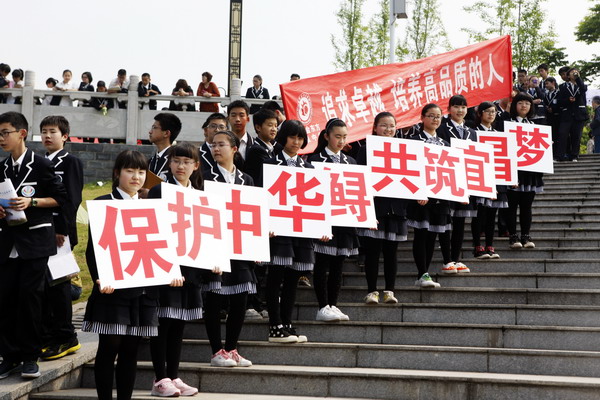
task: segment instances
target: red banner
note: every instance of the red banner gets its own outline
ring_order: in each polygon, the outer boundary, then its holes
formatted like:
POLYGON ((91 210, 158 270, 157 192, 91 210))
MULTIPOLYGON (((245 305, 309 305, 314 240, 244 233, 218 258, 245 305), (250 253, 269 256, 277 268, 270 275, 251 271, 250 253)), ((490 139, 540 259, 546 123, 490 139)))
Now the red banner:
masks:
POLYGON ((349 126, 349 142, 359 140, 372 133, 373 118, 380 112, 388 111, 394 114, 399 127, 411 126, 419 121, 422 107, 428 103, 436 103, 446 111, 450 97, 456 94, 463 94, 471 107, 483 101, 491 101, 510 96, 512 85, 512 50, 509 35, 472 45, 449 52, 410 62, 383 65, 284 83, 280 87, 287 119, 299 119, 306 127, 309 138, 309 144, 302 153, 312 152, 316 146, 318 136, 328 120, 335 117, 342 119, 349 126))

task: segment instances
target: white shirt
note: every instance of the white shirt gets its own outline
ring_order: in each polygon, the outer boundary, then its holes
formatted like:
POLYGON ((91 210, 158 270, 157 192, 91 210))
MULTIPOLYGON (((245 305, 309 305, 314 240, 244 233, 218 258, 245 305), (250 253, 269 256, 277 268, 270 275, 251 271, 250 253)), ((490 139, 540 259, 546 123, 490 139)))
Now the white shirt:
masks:
POLYGON ((218 164, 216 165, 227 183, 231 184, 235 183, 235 176, 237 171, 236 170, 235 165, 233 171, 234 172, 230 172, 218 164))
POLYGON ((108 87, 109 91, 112 88, 120 88, 128 89, 130 84, 129 80, 125 79, 125 80, 121 85, 119 82, 118 76, 117 78, 112 79, 108 87))
MULTIPOLYGON (((65 83, 64 81, 57 84, 56 83, 56 87, 62 89, 69 91, 77 90, 78 89, 73 82, 65 83)), ((61 100, 59 106, 73 106, 73 100, 68 96, 61 96, 61 100)))
POLYGON ((294 156, 295 157, 291 157, 284 151, 282 151, 282 153, 286 162, 286 166, 289 159, 295 159, 296 165, 300 164, 298 162, 298 155, 294 156))
POLYGON ((246 132, 242 138, 240 140, 240 145, 238 151, 244 160, 245 160, 247 144, 248 142, 248 133, 246 132))
POLYGON ((52 161, 55 157, 61 150, 60 149, 50 154, 46 155, 46 158, 52 161))
POLYGON ((131 196, 127 193, 122 190, 118 187, 117 186, 116 190, 120 193, 121 197, 125 200, 137 200, 138 198, 138 193, 137 193, 133 196, 131 196))
MULTIPOLYGON (((14 169, 14 166, 19 166, 19 172, 23 162, 23 161, 27 151, 25 151, 16 161, 12 158, 12 163, 14 169)), ((12 250, 11 248, 11 253, 9 254, 9 258, 16 258, 19 256, 15 246, 14 244, 12 250)))

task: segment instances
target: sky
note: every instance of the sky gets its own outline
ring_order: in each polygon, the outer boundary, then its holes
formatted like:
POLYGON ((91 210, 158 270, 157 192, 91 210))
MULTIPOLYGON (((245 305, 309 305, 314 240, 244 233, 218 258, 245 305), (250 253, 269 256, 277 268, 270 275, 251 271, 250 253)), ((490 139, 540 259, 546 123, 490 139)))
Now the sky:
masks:
MULTIPOLYGON (((119 68, 125 68, 130 76, 148 72, 164 94, 170 94, 178 79, 184 78, 195 91, 205 70, 211 72, 217 86, 227 88, 229 4, 227 0, 143 0, 89 2, 78 0, 21 0, 19 17, 3 18, 4 43, 0 60, 14 68, 36 71, 36 88, 43 89, 49 76, 60 80, 63 69, 72 69, 76 84, 82 72, 91 71, 95 80, 113 80, 119 68)), ((242 36, 242 92, 251 85, 252 75, 261 74, 271 95, 279 94, 279 83, 287 82, 292 72, 306 78, 337 72, 333 65, 334 53, 330 37, 341 33, 335 14, 340 5, 340 0, 244 0, 242 36)), ((600 54, 600 44, 588 45, 575 41, 574 29, 593 4, 594 0, 569 0, 567 8, 563 0, 546 0, 547 22, 553 21, 559 37, 557 47, 565 47, 570 61, 590 58, 593 53, 600 54)), ((473 16, 463 11, 463 6, 472 4, 474 0, 439 0, 440 12, 452 46, 456 48, 468 45, 468 36, 459 29, 473 24, 473 16)), ((379 0, 366 0, 364 8, 365 20, 379 9, 379 0)), ((407 20, 398 20, 396 37, 403 38, 407 20)))

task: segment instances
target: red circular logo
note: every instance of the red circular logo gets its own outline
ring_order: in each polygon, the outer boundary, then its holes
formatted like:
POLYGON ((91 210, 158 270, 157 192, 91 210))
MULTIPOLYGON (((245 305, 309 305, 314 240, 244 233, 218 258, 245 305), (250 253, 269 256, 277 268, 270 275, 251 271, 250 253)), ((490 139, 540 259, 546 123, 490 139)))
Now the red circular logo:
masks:
POLYGON ((313 110, 312 107, 312 103, 310 97, 307 93, 303 93, 298 97, 297 114, 299 119, 302 123, 307 124, 311 122, 313 110))

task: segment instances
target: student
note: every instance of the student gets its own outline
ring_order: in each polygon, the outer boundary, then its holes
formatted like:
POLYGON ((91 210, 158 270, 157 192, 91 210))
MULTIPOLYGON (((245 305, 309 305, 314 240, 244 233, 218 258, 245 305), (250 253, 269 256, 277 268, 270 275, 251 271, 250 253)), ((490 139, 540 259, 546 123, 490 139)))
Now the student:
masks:
POLYGON ((238 151, 244 161, 246 158, 247 152, 253 143, 253 139, 247 131, 246 126, 250 119, 250 109, 247 103, 241 100, 236 100, 229 104, 227 117, 231 129, 236 135, 240 141, 240 146, 238 151))
POLYGON ((223 131, 227 130, 227 117, 220 113, 212 113, 207 119, 203 125, 204 137, 205 141, 200 148, 201 164, 201 173, 203 175, 210 171, 215 163, 211 151, 210 146, 213 140, 214 134, 219 131, 223 131))
POLYGON ((244 165, 244 169, 256 182, 262 173, 262 166, 265 160, 273 157, 275 153, 281 151, 281 147, 277 143, 273 144, 277 133, 278 122, 276 114, 272 110, 260 109, 253 117, 254 128, 257 134, 253 144, 247 151, 247 157, 244 165))
MULTIPOLYGON (((280 236, 273 236, 270 243, 271 259, 267 266, 267 305, 269 316, 269 342, 284 343, 306 342, 308 338, 304 335, 299 335, 292 325, 292 314, 296 299, 296 294, 299 277, 302 273, 313 270, 315 259, 312 239, 280 236)), ((268 164, 301 168, 314 168, 311 164, 303 160, 297 153, 306 146, 309 140, 305 129, 301 122, 296 120, 285 120, 281 126, 275 140, 282 147, 282 151, 264 162, 268 164)))
MULTIPOLYGON (((359 246, 356 229, 351 227, 334 227, 332 229, 333 238, 327 242, 315 240, 315 260, 313 281, 315 292, 319 305, 319 309, 316 316, 317 321, 348 321, 349 317, 337 307, 337 303, 342 281, 342 269, 344 261, 348 256, 357 255, 359 246)), ((346 155, 342 151, 346 144, 348 133, 347 126, 342 120, 335 118, 329 120, 320 135, 317 147, 314 153, 308 157, 308 162, 319 162, 349 164, 357 164, 354 159, 346 155)))
POLYGON ((530 76, 528 79, 528 86, 527 93, 533 98, 535 114, 532 118, 532 122, 539 124, 546 125, 546 108, 543 103, 544 97, 544 90, 539 87, 540 80, 535 76, 530 76))
MULTIPOLYGON (((150 339, 151 354, 155 377, 151 393, 154 396, 165 397, 180 396, 192 396, 198 393, 198 389, 188 385, 179 378, 179 367, 184 329, 186 321, 202 319, 202 281, 206 271, 196 268, 181 266, 182 280, 174 280, 170 286, 159 286, 159 301, 158 316, 159 320, 158 335, 150 339)), ((173 146, 169 154, 169 169, 166 182, 175 185, 202 190, 203 186, 203 180, 199 170, 200 166, 200 158, 196 147, 190 143, 184 142, 173 146)), ((148 198, 161 198, 161 185, 157 185, 150 190, 148 198)))
MULTIPOLYGON (((160 89, 155 85, 151 83, 151 79, 150 74, 146 72, 141 75, 141 80, 138 84, 138 89, 137 87, 139 97, 151 97, 156 95, 160 95, 161 93, 160 89)), ((153 110, 157 110, 157 100, 149 100, 148 105, 148 109, 153 110)))
MULTIPOLYGON (((368 293, 364 299, 366 304, 376 304, 380 301, 377 289, 377 281, 379 269, 379 257, 383 252, 385 287, 382 299, 384 303, 398 303, 394 294, 397 269, 397 252, 398 242, 407 240, 406 209, 406 200, 394 198, 376 197, 374 203, 378 224, 375 230, 362 228, 358 229, 362 248, 365 253, 365 273, 368 289, 368 293)), ((389 137, 396 137, 396 121, 392 113, 382 112, 375 117, 373 127, 373 135, 389 137)), ((359 151, 357 158, 357 164, 367 165, 366 154, 366 141, 359 151)))
MULTIPOLYGON (((451 242, 451 263, 445 263, 440 272, 447 274, 462 273, 467 273, 471 271, 460 259, 464 237, 465 218, 477 216, 477 211, 473 198, 468 204, 460 204, 456 202, 451 202, 450 205, 453 211, 452 221, 451 242)), ((475 141, 477 141, 477 136, 474 130, 465 125, 465 117, 467 110, 467 101, 465 97, 461 95, 455 95, 450 98, 448 109, 449 115, 441 121, 441 125, 437 129, 437 135, 450 144, 452 138, 475 141)))
POLYGON ((166 180, 166 175, 169 170, 169 163, 168 159, 170 148, 180 132, 182 127, 181 121, 175 114, 169 113, 159 113, 154 116, 154 122, 149 133, 149 140, 156 148, 156 153, 150 159, 148 169, 163 180, 166 180))
POLYGON ((42 346, 42 316, 44 283, 49 256, 56 254, 56 240, 52 214, 52 208, 61 206, 66 200, 67 195, 64 186, 54 172, 50 161, 33 153, 26 145, 28 122, 22 114, 15 112, 7 112, 0 115, 0 148, 11 154, 0 163, 0 173, 3 179, 11 181, 18 196, 10 200, 8 208, 25 212, 27 221, 21 225, 11 226, 6 222, 7 210, 0 205, 0 289, 0 355, 3 361, 0 365, 0 379, 6 378, 12 373, 21 370, 22 378, 35 378, 41 376, 37 362, 42 346))
MULTIPOLYGON (((212 350, 211 365, 221 367, 246 367, 251 366, 252 362, 246 359, 238 353, 237 348, 239 338, 244 322, 248 294, 256 293, 256 279, 252 261, 231 260, 231 272, 222 273, 222 281, 218 287, 212 286, 206 286, 205 323, 207 334, 212 350), (227 300, 229 304, 229 310, 226 323, 226 336, 224 346, 221 339, 221 321, 220 311, 227 300)), ((234 158, 238 157, 239 139, 232 131, 222 131, 216 133, 213 138, 212 149, 213 157, 216 162, 211 173, 206 173, 204 179, 233 184, 254 186, 254 182, 251 177, 235 167, 234 158)))
POLYGON ((594 96, 592 100, 592 107, 594 111, 594 117, 590 124, 591 132, 590 130, 590 135, 594 140, 594 153, 599 155, 600 151, 600 96, 594 96))
MULTIPOLYGON (((113 378, 116 374, 117 399, 130 399, 136 378, 138 345, 142 337, 157 336, 158 332, 157 310, 158 306, 158 287, 142 287, 118 289, 103 285, 99 278, 92 239, 90 235, 86 251, 86 259, 92 280, 95 284, 88 300, 81 331, 99 333, 98 347, 94 365, 95 384, 99 400, 112 400, 113 378)), ((146 178, 148 162, 143 153, 127 150, 118 154, 113 169, 112 193, 98 197, 94 200, 125 200, 129 201, 138 199, 138 190, 142 188, 146 178)))
MULTIPOLYGON (((93 97, 90 102, 90 106, 96 109, 105 113, 107 109, 114 108, 114 99, 110 98, 93 97)), ((97 84, 97 89, 95 90, 99 93, 106 93, 107 89, 106 85, 104 81, 100 80, 97 84)))
POLYGON ((580 150, 580 141, 584 125, 588 118, 586 103, 586 96, 587 86, 583 83, 578 70, 574 68, 570 68, 567 72, 567 80, 565 84, 561 85, 557 98, 558 104, 560 111, 559 137, 557 153, 560 161, 577 161, 580 150))
MULTIPOLYGON (((418 273, 415 286, 436 288, 441 287, 439 283, 433 281, 428 272, 433 255, 436 238, 438 234, 445 268, 450 262, 450 237, 449 233, 452 228, 449 201, 434 199, 427 200, 413 200, 408 203, 407 211, 408 225, 414 228, 413 255, 418 273)), ((449 146, 449 143, 438 135, 440 124, 442 120, 442 110, 438 105, 430 103, 423 107, 421 114, 422 124, 419 132, 409 139, 420 140, 426 143, 441 146, 449 146)))
MULTIPOLYGON (((71 81, 72 77, 72 73, 69 69, 64 70, 62 75, 63 81, 58 83, 54 88, 54 90, 59 91, 65 92, 70 91, 77 91, 77 86, 71 81)), ((61 100, 59 106, 69 106, 69 107, 73 106, 73 100, 68 96, 60 96, 61 100)))
POLYGON ((545 83, 548 78, 550 78, 549 73, 549 67, 548 65, 544 63, 545 64, 540 64, 537 68, 537 70, 541 78, 539 81, 539 88, 543 91, 545 91, 546 87, 545 88, 545 83))
MULTIPOLYGON (((22 69, 14 69, 12 72, 12 76, 13 80, 9 82, 9 88, 23 88, 24 84, 23 80, 24 74, 22 69)), ((21 97, 17 97, 10 94, 6 97, 6 104, 21 104, 21 97)))
MULTIPOLYGON (((11 71, 11 69, 9 65, 4 63, 0 63, 0 88, 8 88, 9 86, 9 82, 6 78, 7 76, 11 71)), ((1 94, 0 95, 0 103, 5 103, 5 95, 1 94)))
MULTIPOLYGON (((474 253, 474 257, 480 259, 497 259, 501 257, 494 250, 493 243, 496 215, 499 208, 504 209, 508 208, 507 189, 506 185, 496 185, 496 199, 477 198, 477 215, 472 218, 471 225, 474 253), (481 244, 481 240, 480 235, 482 231, 485 233, 485 249, 481 244)), ((477 108, 476 117, 476 129, 479 131, 495 131, 493 125, 497 114, 495 104, 485 101, 480 104, 477 108)))
MULTIPOLYGON (((531 241, 530 232, 532 220, 532 205, 536 193, 542 193, 544 184, 542 173, 523 171, 518 171, 518 184, 513 187, 509 187, 507 192, 509 207, 508 206, 507 224, 509 235, 509 246, 514 249, 521 248, 534 248, 535 244, 531 241), (517 208, 520 210, 519 217, 521 232, 521 238, 517 235, 516 230, 517 208)), ((510 121, 525 123, 532 123, 530 118, 534 115, 534 108, 533 99, 527 93, 520 93, 512 99, 509 116, 510 121)))
POLYGON ((278 127, 286 119, 285 116, 285 110, 281 107, 277 101, 271 100, 266 102, 262 105, 261 109, 269 110, 274 112, 277 118, 278 123, 278 127))
MULTIPOLYGON (((260 75, 255 75, 253 78, 253 87, 248 88, 246 93, 245 98, 252 99, 270 99, 269 91, 262 86, 263 80, 260 75)), ((254 114, 256 112, 261 108, 261 104, 252 104, 250 110, 250 114, 254 114)))
MULTIPOLYGON (((93 82, 93 77, 91 73, 92 72, 87 71, 83 73, 82 72, 81 79, 82 81, 79 86, 78 91, 85 91, 94 92, 94 87, 91 83, 93 82)), ((90 107, 90 102, 87 100, 81 100, 83 105, 83 107, 90 107)))
MULTIPOLYGON (((47 151, 46 156, 53 164, 55 173, 64 185, 68 196, 61 208, 54 210, 54 222, 56 234, 56 243, 58 247, 63 247, 68 236, 71 250, 77 245, 78 241, 76 215, 82 199, 83 181, 83 164, 81 160, 66 151, 64 145, 70 135, 70 126, 68 120, 62 116, 47 116, 40 122, 40 129, 42 142, 47 151)), ((46 342, 41 356, 42 360, 54 360, 75 352, 81 347, 78 341, 72 322, 72 306, 71 283, 70 279, 61 283, 49 285, 50 280, 48 278, 46 288, 46 301, 47 311, 45 315, 46 342)))
POLYGON ((545 81, 545 92, 543 101, 546 111, 546 123, 552 127, 553 152, 554 160, 558 159, 557 151, 558 135, 560 123, 560 118, 557 98, 558 94, 556 78, 548 77, 545 81))

